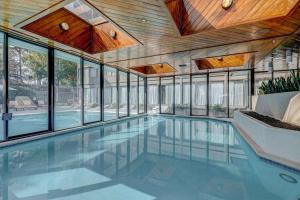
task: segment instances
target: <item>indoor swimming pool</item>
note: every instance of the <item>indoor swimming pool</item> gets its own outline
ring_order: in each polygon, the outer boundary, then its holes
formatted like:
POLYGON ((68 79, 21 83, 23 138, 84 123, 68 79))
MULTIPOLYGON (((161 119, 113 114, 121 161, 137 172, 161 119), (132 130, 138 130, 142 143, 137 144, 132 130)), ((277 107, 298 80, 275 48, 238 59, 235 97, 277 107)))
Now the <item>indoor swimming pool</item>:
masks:
POLYGON ((0 165, 1 173, 0 200, 41 200, 45 199, 62 200, 201 200, 298 200, 300 196, 300 173, 259 158, 243 139, 231 123, 208 119, 159 116, 146 116, 125 120, 44 139, 0 149, 0 165))

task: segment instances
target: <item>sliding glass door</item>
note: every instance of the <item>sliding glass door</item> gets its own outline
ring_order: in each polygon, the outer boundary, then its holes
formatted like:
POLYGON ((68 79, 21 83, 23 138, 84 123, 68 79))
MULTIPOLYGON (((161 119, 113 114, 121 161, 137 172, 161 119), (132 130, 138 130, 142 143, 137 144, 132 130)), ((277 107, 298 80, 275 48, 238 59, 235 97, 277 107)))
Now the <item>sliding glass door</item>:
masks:
POLYGON ((54 105, 54 129, 57 130, 65 129, 74 127, 82 125, 81 118, 82 111, 81 98, 81 88, 80 57, 79 57, 59 51, 55 51, 55 55, 54 80, 55 84, 54 105))
POLYGON ((150 114, 158 114, 159 112, 159 78, 157 77, 153 78, 148 78, 147 81, 147 112, 150 114))
POLYGON ((128 80, 127 73, 122 71, 119 71, 119 105, 119 117, 129 116, 128 115, 128 87, 127 89, 128 84, 128 80))
POLYGON ((161 92, 161 98, 160 96, 161 104, 161 113, 169 114, 173 114, 174 112, 173 103, 174 105, 174 84, 173 86, 174 81, 173 77, 162 77, 161 80, 161 88, 160 86, 161 92))
POLYGON ((88 123, 100 121, 101 119, 101 110, 100 83, 100 65, 98 64, 87 61, 84 61, 84 79, 83 77, 84 85, 84 123, 88 123))
POLYGON ((190 76, 188 75, 186 76, 175 76, 175 114, 180 115, 190 115, 190 76))
POLYGON ((215 117, 228 117, 228 74, 229 73, 226 72, 222 73, 211 73, 209 76, 209 115, 215 117))
POLYGON ((249 86, 249 75, 250 77, 249 71, 238 71, 236 72, 230 72, 229 77, 229 117, 233 117, 233 114, 235 110, 246 110, 249 106, 249 99, 250 95, 249 86))
MULTIPOLYGON (((3 47, 4 37, 3 33, 0 32, 0 91, 1 89, 0 98, 0 107, 1 113, 0 111, 1 115, 4 111, 3 112, 4 107, 3 100, 3 94, 4 86, 3 88, 4 78, 4 73, 3 56, 3 47)), ((0 140, 1 142, 4 138, 4 134, 3 129, 4 121, 0 122, 0 140)))
POLYGON ((144 81, 145 79, 143 77, 139 77, 139 114, 141 114, 145 112, 145 92, 144 94, 145 90, 144 92, 145 88, 144 81))
POLYGON ((203 75, 196 75, 192 76, 192 92, 191 96, 192 100, 192 115, 207 115, 207 75, 205 74, 203 75))
POLYGON ((137 115, 138 113, 138 76, 134 74, 130 74, 130 115, 137 115))
POLYGON ((30 133, 46 131, 48 130, 48 49, 34 45, 18 40, 9 37, 8 42, 9 47, 8 52, 8 100, 9 98, 8 107, 8 112, 12 114, 12 120, 9 120, 8 136, 10 137, 22 135, 30 133))
POLYGON ((104 66, 104 73, 103 71, 104 77, 103 75, 104 81, 104 121, 106 121, 116 119, 118 118, 118 114, 117 112, 118 108, 117 99, 117 70, 118 69, 107 66, 104 66))

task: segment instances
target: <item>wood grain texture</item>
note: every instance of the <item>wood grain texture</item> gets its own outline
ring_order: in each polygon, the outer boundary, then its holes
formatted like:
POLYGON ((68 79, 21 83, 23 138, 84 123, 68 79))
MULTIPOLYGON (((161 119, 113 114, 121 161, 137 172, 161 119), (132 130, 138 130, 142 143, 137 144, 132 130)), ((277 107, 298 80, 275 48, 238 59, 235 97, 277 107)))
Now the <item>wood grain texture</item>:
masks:
POLYGON ((120 48, 127 46, 136 44, 136 41, 132 39, 108 22, 100 25, 93 26, 76 15, 64 8, 59 9, 41 18, 22 27, 23 29, 33 33, 55 41, 91 54, 99 53, 108 51, 120 48), (69 25, 69 30, 65 31, 60 28, 60 25, 63 21, 69 25), (116 31, 116 36, 114 39, 110 35, 110 31, 116 31))
POLYGON ((248 61, 251 56, 251 54, 249 53, 245 53, 243 54, 239 54, 223 56, 214 57, 198 59, 199 60, 195 60, 196 65, 198 66, 199 70, 210 69, 224 68, 233 67, 240 67, 245 65, 248 61))
POLYGON ((50 39, 72 47, 77 49, 91 53, 90 48, 92 38, 91 33, 92 26, 66 9, 62 8, 55 11, 23 27, 23 29, 33 33, 50 39), (69 25, 69 30, 65 31, 60 28, 60 25, 63 21, 69 25))
POLYGON ((169 73, 173 73, 177 71, 169 64, 167 63, 160 63, 158 64, 154 64, 142 66, 131 67, 130 69, 143 74, 146 75, 157 75, 169 73))
MULTIPOLYGON (((187 68, 179 68, 179 64, 190 62, 190 57, 196 59, 210 56, 214 56, 251 51, 258 51, 256 58, 261 58, 263 54, 277 45, 278 41, 291 35, 299 28, 300 18, 299 0, 286 1, 280 5, 275 2, 281 2, 278 0, 265 0, 266 3, 270 2, 280 6, 272 7, 272 12, 265 12, 264 6, 260 6, 248 13, 244 12, 238 19, 252 17, 252 20, 246 23, 227 26, 229 21, 234 22, 234 14, 227 14, 224 18, 214 13, 214 5, 218 10, 221 6, 219 1, 219 6, 213 4, 214 0, 183 0, 187 13, 199 9, 198 6, 204 6, 206 9, 202 12, 210 15, 211 23, 205 23, 195 14, 190 19, 193 23, 183 26, 188 30, 191 24, 195 27, 208 27, 203 31, 181 37, 178 35, 178 31, 169 13, 166 12, 166 6, 164 0, 96 0, 92 0, 91 3, 98 9, 127 32, 143 43, 143 45, 136 45, 93 55, 88 54, 83 51, 62 45, 59 43, 54 43, 55 47, 62 48, 92 57, 106 63, 116 65, 127 69, 131 66, 141 66, 153 63, 159 63, 168 62, 177 69, 176 73, 192 73, 199 72, 198 66, 189 63, 187 68), (278 13, 287 13, 286 17, 278 17, 278 13), (212 23, 221 28, 210 27, 212 23), (211 6, 205 6, 208 2, 211 6), (277 7, 282 9, 278 12, 277 7), (256 20, 259 16, 260 20, 256 20), (145 18, 146 22, 142 22, 145 18), (275 40, 274 44, 271 42, 275 40)), ((0 22, 4 27, 30 35, 38 38, 41 43, 52 44, 48 39, 33 34, 14 26, 16 24, 58 2, 60 0, 0 0, 0 22)), ((236 4, 242 5, 246 2, 254 3, 263 2, 260 0, 235 0, 236 4)), ((234 8, 237 12, 241 9, 245 9, 248 5, 241 7, 233 6, 229 12, 233 12, 234 8)))
POLYGON ((182 35, 188 35, 209 30, 219 29, 229 27, 236 26, 248 23, 252 23, 286 16, 296 4, 299 0, 293 0, 289 1, 283 0, 274 0, 270 1, 262 0, 234 0, 232 6, 227 10, 222 8, 220 0, 166 0, 166 4, 170 12, 182 35))

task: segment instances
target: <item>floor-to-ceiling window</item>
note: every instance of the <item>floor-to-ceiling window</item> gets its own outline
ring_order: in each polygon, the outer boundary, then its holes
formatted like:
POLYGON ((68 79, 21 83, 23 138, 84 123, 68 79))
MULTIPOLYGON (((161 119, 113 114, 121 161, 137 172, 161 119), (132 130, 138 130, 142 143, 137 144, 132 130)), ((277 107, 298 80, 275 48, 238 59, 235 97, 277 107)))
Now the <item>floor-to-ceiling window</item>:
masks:
POLYGON ((153 77, 155 78, 148 78, 147 81, 147 112, 150 114, 155 114, 159 113, 159 78, 157 77, 153 77))
POLYGON ((101 110, 100 105, 101 107, 100 86, 100 65, 92 62, 86 61, 84 61, 84 75, 83 79, 84 83, 84 123, 89 123, 99 121, 101 120, 101 110))
POLYGON ((203 75, 196 75, 192 76, 192 92, 191 96, 192 100, 192 115, 207 115, 207 75, 205 74, 203 75))
POLYGON ((226 72, 222 73, 210 73, 209 78, 209 115, 215 117, 228 117, 228 74, 229 73, 226 72))
MULTIPOLYGON (((4 37, 3 33, 0 32, 0 89, 2 90, 0 96, 0 107, 1 111, 0 113, 3 113, 3 106, 4 108, 3 99, 3 84, 4 80, 3 75, 4 70, 2 69, 4 69, 3 62, 3 43, 4 37)), ((3 140, 4 136, 3 131, 3 122, 5 121, 1 121, 0 124, 0 141, 3 140)))
POLYGON ((234 72, 230 72, 229 77, 229 116, 232 117, 235 110, 246 110, 249 106, 249 97, 250 93, 249 88, 249 71, 238 71, 234 72))
POLYGON ((255 94, 258 95, 260 93, 259 88, 263 82, 270 80, 272 80, 272 72, 258 72, 260 73, 255 73, 254 80, 255 78, 255 94))
POLYGON ((129 116, 128 115, 128 89, 127 91, 128 82, 127 73, 122 71, 119 71, 119 105, 119 117, 129 116))
POLYGON ((161 80, 161 88, 160 86, 161 92, 161 98, 160 96, 161 102, 161 113, 173 114, 174 112, 173 106, 174 98, 174 88, 173 81, 174 81, 173 77, 162 77, 161 80))
POLYGON ((175 76, 175 114, 180 115, 190 115, 190 76, 188 75, 184 76, 175 76))
POLYGON ((145 112, 145 90, 144 77, 139 77, 139 113, 141 114, 145 112))
POLYGON ((104 81, 104 121, 112 120, 117 118, 118 116, 117 109, 118 111, 117 98, 117 69, 112 67, 104 66, 103 71, 104 77, 103 75, 104 81))
POLYGON ((9 48, 8 53, 8 91, 9 105, 8 103, 9 113, 13 114, 12 120, 9 121, 9 126, 8 133, 9 137, 35 132, 48 131, 48 52, 47 48, 44 48, 11 38, 9 38, 8 41, 9 48))
POLYGON ((81 104, 81 97, 80 58, 76 56, 59 51, 55 51, 54 82, 55 82, 54 91, 55 91, 54 98, 54 126, 55 130, 64 129, 79 126, 81 125, 81 111, 82 113, 81 104))
POLYGON ((137 115, 138 113, 138 76, 134 74, 130 74, 130 115, 137 115))

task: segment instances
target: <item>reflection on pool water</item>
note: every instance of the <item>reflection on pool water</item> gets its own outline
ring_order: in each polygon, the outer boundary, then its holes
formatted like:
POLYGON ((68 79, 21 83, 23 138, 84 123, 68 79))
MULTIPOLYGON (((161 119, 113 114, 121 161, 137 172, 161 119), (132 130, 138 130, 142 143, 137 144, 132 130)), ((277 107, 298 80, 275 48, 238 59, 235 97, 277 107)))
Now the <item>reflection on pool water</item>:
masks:
POLYGON ((0 199, 7 200, 29 199, 82 200, 155 200, 244 200, 297 200, 300 196, 300 174, 296 172, 269 163, 258 158, 230 123, 204 119, 155 116, 157 117, 142 117, 106 125, 24 144, 6 148, 0 150, 1 183, 0 188, 0 199), (284 180, 280 174, 284 174, 294 178, 297 183, 284 180))
MULTIPOLYGON (((48 130, 48 115, 46 112, 44 113, 27 114, 21 115, 13 115, 13 119, 9 121, 9 137, 15 136, 48 130)), ((55 115, 55 130, 58 130, 70 128, 77 127, 81 125, 81 111, 70 111, 68 112, 57 112, 55 115)), ((100 120, 100 112, 85 112, 85 121, 90 122, 95 122, 100 120)), ((105 120, 111 120, 116 118, 116 113, 108 112, 104 113, 105 120)), ((0 123, 0 134, 3 129, 3 123, 0 123)), ((2 133, 0 135, 0 140, 3 139, 2 133)))

